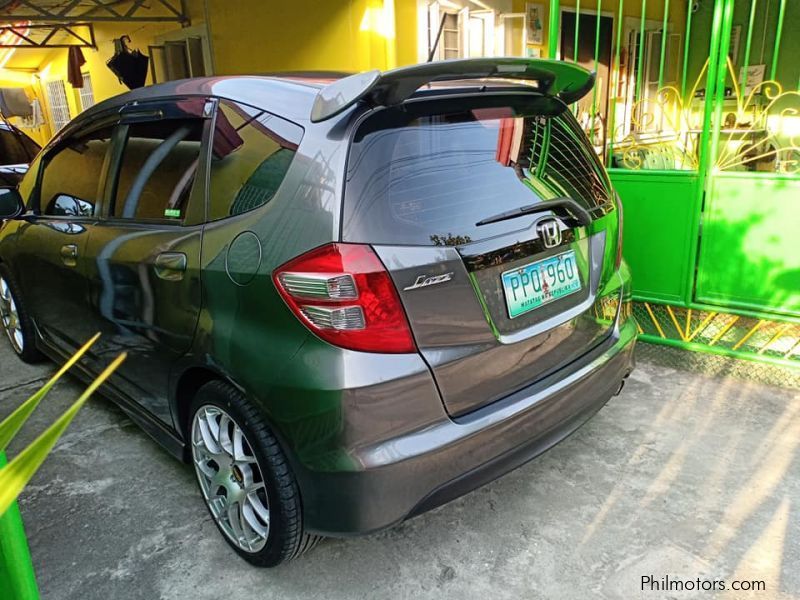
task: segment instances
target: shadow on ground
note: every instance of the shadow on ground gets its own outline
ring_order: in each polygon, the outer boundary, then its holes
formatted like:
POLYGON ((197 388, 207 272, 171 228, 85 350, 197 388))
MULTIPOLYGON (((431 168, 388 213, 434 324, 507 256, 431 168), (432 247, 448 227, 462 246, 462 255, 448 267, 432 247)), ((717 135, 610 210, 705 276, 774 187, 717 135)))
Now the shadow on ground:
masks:
MULTIPOLYGON (((80 415, 20 501, 44 598, 61 600, 156 599, 415 598, 659 598, 665 595, 640 591, 641 576, 765 580, 767 592, 746 597, 800 599, 800 393, 739 380, 692 373, 644 362, 634 373, 624 391, 575 435, 533 462, 459 500, 388 531, 363 538, 326 541, 303 559, 271 572, 253 569, 234 555, 218 535, 201 502, 189 468, 175 462, 112 405, 94 399, 80 415)), ((0 350, 0 417, 11 411, 52 369, 19 365, 3 344, 0 350)), ((11 451, 12 455, 67 406, 80 388, 72 381, 56 388, 11 451)), ((679 598, 714 598, 707 592, 682 592, 679 598)), ((715 597, 741 598, 725 591, 715 597)))

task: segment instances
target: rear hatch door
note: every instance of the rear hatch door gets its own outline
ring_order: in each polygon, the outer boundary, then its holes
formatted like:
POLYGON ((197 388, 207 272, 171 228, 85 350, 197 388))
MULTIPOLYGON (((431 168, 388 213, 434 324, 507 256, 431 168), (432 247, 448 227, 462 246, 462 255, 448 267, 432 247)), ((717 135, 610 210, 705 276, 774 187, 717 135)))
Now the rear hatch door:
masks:
POLYGON ((342 241, 372 244, 394 279, 419 348, 432 371, 449 414, 457 417, 513 393, 579 358, 611 332, 612 321, 597 314, 598 295, 613 271, 617 221, 609 181, 578 123, 560 100, 540 94, 497 93, 407 103, 401 108, 381 109, 365 120, 355 134, 349 160, 343 219, 342 241))

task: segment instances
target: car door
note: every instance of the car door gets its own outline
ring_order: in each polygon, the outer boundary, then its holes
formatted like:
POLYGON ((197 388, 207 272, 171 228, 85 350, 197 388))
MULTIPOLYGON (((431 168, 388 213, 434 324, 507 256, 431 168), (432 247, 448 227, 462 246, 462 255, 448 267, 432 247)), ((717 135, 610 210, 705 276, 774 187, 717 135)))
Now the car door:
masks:
POLYGON ((105 208, 88 243, 87 270, 91 324, 102 336, 92 353, 95 370, 102 369, 122 351, 128 352, 128 358, 111 380, 111 385, 168 425, 172 424, 167 396, 169 372, 173 363, 190 348, 200 309, 199 265, 202 229, 205 207, 203 180, 208 119, 204 115, 205 99, 187 99, 166 102, 135 104, 123 109, 111 160, 109 183, 105 193, 105 208))
POLYGON ((27 177, 20 191, 27 196, 28 213, 19 227, 16 249, 13 265, 27 305, 45 341, 63 353, 71 353, 93 335, 94 331, 87 318, 88 305, 87 262, 86 249, 96 217, 111 145, 112 126, 105 126, 82 131, 59 142, 40 159, 28 177, 35 179, 31 186, 27 177))

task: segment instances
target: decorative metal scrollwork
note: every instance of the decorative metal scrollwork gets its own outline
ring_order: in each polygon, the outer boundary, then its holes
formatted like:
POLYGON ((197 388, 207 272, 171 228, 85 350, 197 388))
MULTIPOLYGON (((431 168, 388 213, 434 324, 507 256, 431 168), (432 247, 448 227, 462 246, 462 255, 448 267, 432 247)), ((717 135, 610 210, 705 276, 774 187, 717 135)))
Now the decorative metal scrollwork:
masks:
MULTIPOLYGON (((800 172, 800 91, 786 91, 779 81, 769 80, 757 83, 744 95, 729 57, 728 69, 733 85, 733 95, 725 100, 728 105, 735 101, 735 107, 722 111, 723 122, 719 124, 719 141, 715 170, 727 170, 776 171, 793 174, 800 172)), ((627 121, 616 127, 614 133, 615 166, 635 170, 696 170, 698 166, 699 145, 702 138, 704 104, 693 103, 700 83, 704 78, 708 65, 707 61, 686 98, 673 86, 662 87, 656 94, 628 104, 625 108, 627 121)))
POLYGON ((786 91, 779 81, 767 80, 756 84, 747 96, 743 94, 729 57, 727 65, 733 82, 734 95, 737 102, 735 117, 737 125, 734 131, 721 130, 719 150, 715 166, 719 170, 767 170, 793 174, 800 172, 800 91, 786 91), (747 117, 752 117, 748 124, 747 117))

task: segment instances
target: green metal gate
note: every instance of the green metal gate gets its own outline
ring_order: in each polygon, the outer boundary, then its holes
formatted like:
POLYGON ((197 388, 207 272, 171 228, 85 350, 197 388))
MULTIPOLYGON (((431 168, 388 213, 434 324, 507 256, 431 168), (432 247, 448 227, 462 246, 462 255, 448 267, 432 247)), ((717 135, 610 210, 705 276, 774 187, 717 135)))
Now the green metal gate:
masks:
POLYGON ((800 369, 800 59, 800 37, 788 33, 800 31, 800 2, 790 0, 550 0, 548 50, 551 57, 577 61, 598 72, 598 84, 592 96, 572 107, 607 167, 625 207, 625 255, 634 275, 635 309, 643 340, 761 361, 793 369, 800 369))

